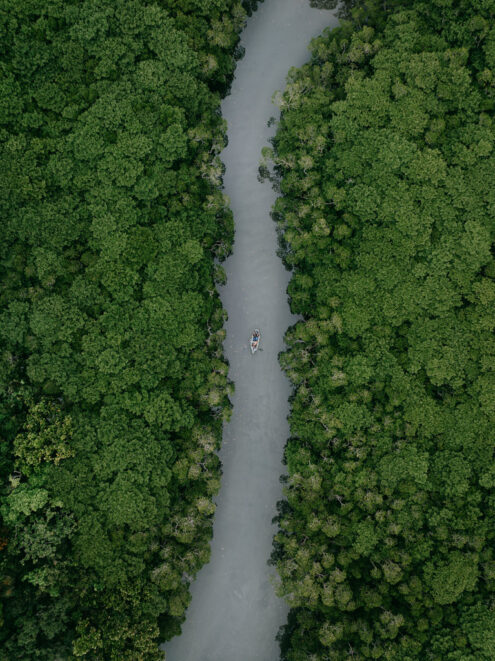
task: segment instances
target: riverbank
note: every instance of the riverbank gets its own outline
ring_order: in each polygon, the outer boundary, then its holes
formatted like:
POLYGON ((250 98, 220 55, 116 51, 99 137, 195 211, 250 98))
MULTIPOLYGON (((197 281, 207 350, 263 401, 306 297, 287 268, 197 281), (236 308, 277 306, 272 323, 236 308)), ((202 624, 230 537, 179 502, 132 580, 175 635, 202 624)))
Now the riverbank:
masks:
POLYGON ((226 166, 225 191, 230 198, 236 225, 234 253, 225 265, 229 283, 221 291, 222 301, 229 314, 225 347, 230 366, 230 377, 236 384, 233 417, 225 429, 221 458, 223 466, 222 486, 217 501, 210 562, 200 573, 192 588, 192 600, 182 634, 166 645, 167 661, 274 661, 279 655, 276 633, 286 619, 286 605, 274 595, 270 580, 271 569, 266 565, 271 552, 274 527, 271 522, 282 493, 279 478, 283 470, 281 459, 289 432, 287 422, 290 387, 278 364, 278 354, 283 348, 283 333, 296 320, 289 312, 286 291, 289 275, 276 255, 277 239, 270 212, 276 196, 269 183, 260 184, 257 177, 261 151, 275 131, 266 124, 278 111, 271 101, 273 93, 284 88, 290 66, 301 66, 309 57, 307 46, 311 38, 337 21, 330 12, 311 9, 308 0, 267 0, 249 20, 242 37, 246 57, 239 62, 231 94, 222 104, 223 114, 228 123, 229 144, 221 156, 226 166), (249 333, 254 326, 262 329, 262 351, 253 356, 248 349, 249 333))

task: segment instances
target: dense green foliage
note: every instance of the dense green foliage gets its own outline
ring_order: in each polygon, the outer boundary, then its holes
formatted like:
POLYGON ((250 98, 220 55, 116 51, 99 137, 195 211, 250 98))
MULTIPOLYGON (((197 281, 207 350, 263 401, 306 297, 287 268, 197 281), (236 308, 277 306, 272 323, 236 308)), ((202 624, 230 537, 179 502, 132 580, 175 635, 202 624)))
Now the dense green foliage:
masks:
POLYGON ((249 16, 251 16, 253 12, 254 11, 255 11, 259 2, 264 2, 264 0, 242 0, 242 5, 246 11, 249 16))
POLYGON ((309 0, 311 6, 315 8, 329 10, 335 10, 339 18, 347 20, 352 19, 355 28, 360 26, 365 23, 372 23, 376 26, 385 24, 389 12, 397 7, 403 8, 413 4, 414 0, 309 0))
POLYGON ((495 659, 495 472, 493 427, 495 422, 495 151, 495 3, 491 0, 471 1, 437 0, 369 19, 364 27, 358 17, 313 42, 311 63, 290 73, 287 89, 278 99, 283 113, 272 153, 282 194, 274 208, 285 262, 295 271, 289 286, 292 311, 305 318, 287 332, 288 349, 280 359, 294 386, 291 416, 291 436, 284 452, 288 470, 285 500, 280 503, 273 557, 280 577, 279 589, 292 608, 282 637, 283 658, 287 661, 358 659, 484 661, 495 659))
POLYGON ((189 582, 208 557, 214 494, 219 487, 218 447, 223 419, 229 414, 227 368, 222 352, 224 314, 214 284, 223 275, 213 258, 223 259, 230 251, 233 223, 220 187, 223 168, 217 156, 225 141, 225 125, 219 113, 219 99, 231 83, 239 31, 246 13, 237 0, 1 0, 0 7, 1 90, 0 121, 2 235, 0 243, 0 469, 3 481, 1 542, 2 558, 0 659, 10 661, 82 657, 102 661, 145 661, 162 658, 157 643, 178 633, 189 598, 189 582))

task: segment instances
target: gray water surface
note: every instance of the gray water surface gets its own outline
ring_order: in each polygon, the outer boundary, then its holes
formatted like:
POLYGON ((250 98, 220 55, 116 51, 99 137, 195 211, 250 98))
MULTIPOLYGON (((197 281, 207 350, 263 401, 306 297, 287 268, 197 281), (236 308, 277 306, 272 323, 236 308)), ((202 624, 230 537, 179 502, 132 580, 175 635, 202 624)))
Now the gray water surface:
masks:
POLYGON ((236 385, 232 420, 225 428, 221 458, 223 466, 222 486, 217 499, 210 563, 202 569, 192 587, 192 600, 181 635, 165 645, 167 661, 277 661, 280 651, 274 636, 285 621, 287 608, 275 595, 269 579, 274 570, 267 565, 275 529, 271 522, 282 494, 279 478, 283 471, 281 461, 288 432, 287 416, 290 386, 280 369, 277 356, 283 348, 283 337, 287 327, 296 321, 289 311, 286 292, 289 276, 276 254, 277 244, 275 226, 269 215, 276 196, 269 183, 260 184, 257 179, 260 153, 275 130, 267 127, 267 120, 279 113, 271 102, 273 92, 284 89, 286 76, 291 66, 301 66, 309 57, 308 46, 310 39, 329 25, 338 25, 333 13, 310 8, 309 0, 266 0, 248 22, 242 36, 246 56, 239 62, 231 93, 221 107, 228 124, 229 145, 221 155, 226 166, 225 191, 230 198, 236 226, 234 253, 225 264, 229 282, 221 291, 222 300, 229 316, 225 349, 230 365, 230 377, 236 385), (261 328, 263 351, 251 356, 247 345, 253 327, 261 328))

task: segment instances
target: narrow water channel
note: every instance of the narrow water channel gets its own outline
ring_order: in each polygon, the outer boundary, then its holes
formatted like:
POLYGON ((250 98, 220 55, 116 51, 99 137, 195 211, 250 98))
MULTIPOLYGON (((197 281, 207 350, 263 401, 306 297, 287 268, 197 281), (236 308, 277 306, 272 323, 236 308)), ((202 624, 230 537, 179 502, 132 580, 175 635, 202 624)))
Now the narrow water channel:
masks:
POLYGON ((167 661, 276 661, 280 655, 275 637, 286 616, 286 606, 274 594, 269 578, 273 570, 266 564, 271 552, 274 527, 271 522, 281 493, 279 477, 283 471, 281 460, 288 433, 287 415, 290 387, 280 369, 277 356, 282 347, 285 330, 294 322, 287 303, 286 289, 289 276, 276 255, 277 244, 274 224, 269 214, 276 197, 269 183, 260 184, 257 179, 260 151, 274 131, 266 122, 278 112, 271 102, 274 91, 283 89, 289 67, 302 65, 308 58, 308 42, 326 27, 338 24, 331 12, 309 8, 309 0, 266 0, 248 23, 241 39, 246 55, 238 65, 231 95, 223 102, 222 111, 228 123, 229 144, 221 156, 226 166, 225 190, 230 199, 236 225, 234 254, 225 264, 229 282, 221 291, 222 300, 229 316, 225 349, 230 365, 230 377, 236 384, 232 421, 225 427, 221 458, 223 465, 222 485, 217 501, 210 563, 205 566, 192 586, 192 600, 181 635, 165 645, 167 661), (252 356, 248 348, 249 333, 254 326, 261 329, 263 351, 252 356))

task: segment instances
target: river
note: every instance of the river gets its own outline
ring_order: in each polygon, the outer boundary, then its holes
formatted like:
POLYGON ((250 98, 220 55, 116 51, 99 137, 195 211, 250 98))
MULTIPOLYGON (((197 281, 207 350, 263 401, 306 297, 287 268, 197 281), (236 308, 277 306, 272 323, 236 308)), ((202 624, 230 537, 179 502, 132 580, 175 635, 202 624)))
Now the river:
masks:
POLYGON ((259 184, 257 177, 261 150, 276 129, 267 127, 268 120, 279 113, 271 101, 273 93, 284 88, 290 66, 300 66, 309 58, 308 42, 328 25, 338 25, 331 12, 310 8, 308 0, 265 0, 247 24, 242 36, 245 56, 238 64, 231 92, 222 105, 222 112, 228 123, 229 144, 221 156, 226 166, 225 191, 230 198, 236 226, 234 252, 225 264, 229 283, 221 289, 221 298, 229 316, 225 349, 230 365, 230 377, 236 385, 232 420, 225 427, 221 457, 223 468, 222 486, 217 499, 210 563, 202 569, 192 587, 192 600, 182 634, 165 645, 167 661, 277 661, 279 650, 275 637, 287 614, 285 603, 275 596, 270 580, 274 570, 267 565, 275 529, 271 522, 282 494, 279 478, 283 471, 281 460, 289 429, 287 421, 290 387, 278 364, 278 354, 283 348, 283 337, 287 327, 296 321, 289 311, 286 292, 289 276, 276 254, 277 244, 275 226, 269 214, 276 197, 269 183, 259 184), (253 327, 261 328, 263 350, 251 355, 247 344, 253 327))

